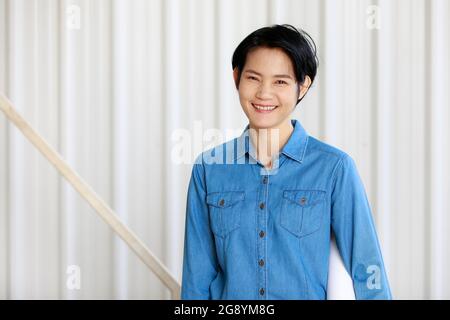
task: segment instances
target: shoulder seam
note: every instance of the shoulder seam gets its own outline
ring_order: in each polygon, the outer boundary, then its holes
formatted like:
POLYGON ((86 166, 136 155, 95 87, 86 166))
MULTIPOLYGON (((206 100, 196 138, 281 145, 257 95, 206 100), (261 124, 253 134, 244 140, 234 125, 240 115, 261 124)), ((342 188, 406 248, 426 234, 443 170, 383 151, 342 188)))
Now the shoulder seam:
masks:
POLYGON ((328 144, 318 139, 313 137, 314 136, 310 136, 307 138, 311 138, 319 142, 319 147, 316 147, 315 149, 320 151, 334 156, 338 158, 339 159, 345 156, 347 154, 342 150, 338 149, 338 148, 328 144), (331 148, 333 148, 337 151, 330 151, 326 150, 326 148, 320 146, 320 143, 325 144, 325 146, 327 146, 331 148))
POLYGON ((337 172, 340 167, 342 167, 344 158, 347 156, 345 154, 341 156, 338 161, 333 170, 331 177, 331 193, 333 192, 334 188, 334 186, 336 179, 337 172))

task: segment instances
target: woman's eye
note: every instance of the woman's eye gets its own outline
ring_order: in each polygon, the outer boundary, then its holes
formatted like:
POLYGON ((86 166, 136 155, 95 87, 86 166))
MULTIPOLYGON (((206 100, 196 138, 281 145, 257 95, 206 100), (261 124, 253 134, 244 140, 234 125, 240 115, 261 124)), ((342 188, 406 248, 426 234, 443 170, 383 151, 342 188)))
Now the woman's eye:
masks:
MULTIPOLYGON (((277 80, 275 83, 278 85, 287 85, 288 83, 286 81, 282 80, 277 80)), ((247 76, 247 79, 250 80, 255 81, 259 81, 259 79, 253 76, 247 76)))

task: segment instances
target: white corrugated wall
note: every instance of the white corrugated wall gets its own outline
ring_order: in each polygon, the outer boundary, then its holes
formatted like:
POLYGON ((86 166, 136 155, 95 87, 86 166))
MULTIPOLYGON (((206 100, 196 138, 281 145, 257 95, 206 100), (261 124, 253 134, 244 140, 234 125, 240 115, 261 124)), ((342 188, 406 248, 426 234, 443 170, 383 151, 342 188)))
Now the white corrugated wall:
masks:
MULTIPOLYGON (((192 144, 201 147, 202 131, 213 128, 238 134, 247 123, 232 82, 231 56, 235 47, 252 30, 273 23, 290 23, 309 32, 318 45, 320 64, 318 78, 294 114, 311 134, 346 151, 356 160, 372 206, 394 297, 402 299, 450 298, 450 252, 448 248, 450 225, 450 173, 448 167, 450 160, 450 62, 450 5, 448 0, 290 0, 220 0, 133 0, 60 1, 54 0, 0 0, 0 91, 7 95, 19 111, 111 206, 180 280, 184 230, 184 209, 191 164, 175 164, 171 159, 174 145, 173 134, 185 129, 192 133, 192 144)), ((128 249, 28 141, 0 113, 0 298, 60 298, 75 299, 98 298, 170 298, 168 291, 128 249), (72 266, 78 266, 81 273, 81 288, 75 291, 67 286, 72 266)))

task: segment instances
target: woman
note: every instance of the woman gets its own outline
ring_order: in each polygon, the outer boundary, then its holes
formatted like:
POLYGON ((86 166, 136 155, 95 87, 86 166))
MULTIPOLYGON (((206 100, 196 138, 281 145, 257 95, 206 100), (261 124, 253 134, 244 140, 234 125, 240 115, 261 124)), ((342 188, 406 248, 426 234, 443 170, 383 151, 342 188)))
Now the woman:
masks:
POLYGON ((391 295, 378 240, 365 190, 352 158, 344 152, 309 135, 297 120, 291 119, 291 113, 306 94, 314 80, 317 70, 316 48, 309 35, 289 25, 276 25, 256 30, 244 39, 235 50, 232 60, 233 75, 242 108, 250 122, 241 136, 201 154, 194 165, 188 191, 182 285, 182 299, 326 299, 326 292, 330 246, 330 230, 334 231, 338 248, 346 268, 352 278, 356 299, 390 299, 391 295))

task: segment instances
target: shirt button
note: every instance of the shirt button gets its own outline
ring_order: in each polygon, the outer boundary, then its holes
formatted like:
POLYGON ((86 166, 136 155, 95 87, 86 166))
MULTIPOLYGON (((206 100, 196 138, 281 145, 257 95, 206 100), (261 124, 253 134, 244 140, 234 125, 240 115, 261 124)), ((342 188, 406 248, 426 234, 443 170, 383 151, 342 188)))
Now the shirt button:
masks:
POLYGON ((303 206, 306 202, 308 200, 304 197, 303 196, 300 200, 300 202, 303 206))
POLYGON ((260 261, 259 259, 259 266, 263 267, 265 262, 264 261, 262 258, 260 261))
POLYGON ((219 205, 222 206, 223 206, 225 202, 224 199, 222 199, 219 201, 219 205))
POLYGON ((263 180, 263 184, 267 184, 268 181, 268 177, 266 176, 264 176, 263 180))
POLYGON ((265 205, 262 201, 259 206, 261 210, 265 208, 265 205))
POLYGON ((264 231, 260 231, 259 235, 262 239, 265 235, 264 231))
POLYGON ((261 288, 259 291, 260 295, 264 295, 264 288, 261 288))

